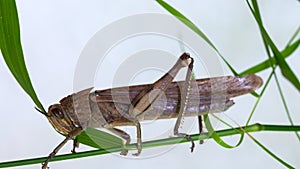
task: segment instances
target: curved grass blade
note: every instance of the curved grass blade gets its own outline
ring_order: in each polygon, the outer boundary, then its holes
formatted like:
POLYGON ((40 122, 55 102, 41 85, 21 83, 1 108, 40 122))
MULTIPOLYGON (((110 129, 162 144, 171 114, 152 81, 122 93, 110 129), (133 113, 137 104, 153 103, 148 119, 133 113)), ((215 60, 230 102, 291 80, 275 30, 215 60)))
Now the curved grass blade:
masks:
POLYGON ((198 35, 206 41, 218 54, 231 71, 235 76, 238 76, 238 74, 235 70, 223 56, 216 47, 208 38, 195 24, 182 14, 177 10, 171 6, 167 3, 162 0, 156 0, 161 6, 169 12, 183 23, 192 30, 198 35))
POLYGON ((268 54, 271 65, 272 65, 272 63, 269 49, 271 49, 271 50, 274 55, 274 57, 280 69, 283 76, 289 81, 300 91, 300 83, 297 77, 291 69, 278 49, 274 43, 265 29, 262 22, 260 14, 258 5, 256 0, 251 0, 253 7, 250 5, 249 0, 247 0, 247 2, 248 6, 256 21, 259 27, 263 41, 265 45, 266 50, 268 54))
MULTIPOLYGON (((227 144, 222 141, 220 137, 220 136, 217 135, 217 133, 213 134, 217 136, 216 138, 220 141, 226 146, 230 146, 225 148, 232 148, 236 147, 241 143, 245 133, 260 147, 271 156, 279 162, 285 166, 289 168, 293 168, 293 167, 284 161, 273 153, 261 143, 252 136, 249 132, 250 131, 245 130, 245 128, 244 127, 240 127, 240 130, 234 128, 224 121, 220 119, 216 116, 213 116, 218 119, 223 123, 235 130, 237 131, 235 132, 239 132, 241 133, 241 137, 237 145, 235 146, 231 146, 227 144)), ((264 128, 264 126, 258 126, 256 127, 264 128)), ((213 135, 212 138, 214 138, 215 139, 213 135)), ((259 101, 258 99, 258 101, 257 104, 259 101)), ((246 125, 247 127, 247 124, 246 125)))
MULTIPOLYGON (((41 112, 45 112, 45 111, 34 90, 25 64, 22 47, 20 39, 20 31, 16 6, 15 0, 0 0, 0 43, 1 51, 5 61, 11 72, 19 84, 23 89, 32 99, 41 112)), ((94 129, 95 130, 89 129, 79 135, 78 141, 84 144, 97 148, 101 147, 103 148, 110 147, 118 145, 118 146, 122 145, 122 140, 119 138, 107 133, 94 129)))
POLYGON ((19 84, 23 89, 31 98, 38 108, 43 112, 45 111, 34 90, 25 64, 20 37, 20 32, 16 4, 14 0, 1 0, 0 3, 0 46, 3 57, 5 61, 11 72, 19 84))
POLYGON ((277 156, 271 151, 267 148, 261 143, 257 140, 251 135, 247 132, 246 132, 249 137, 260 147, 268 154, 278 161, 279 162, 286 167, 290 169, 291 169, 295 168, 289 164, 277 156))
MULTIPOLYGON (((240 73, 239 75, 243 76, 249 74, 255 74, 262 71, 267 69, 271 67, 273 64, 273 66, 278 64, 277 63, 275 58, 274 56, 270 59, 266 60, 240 73), (272 64, 272 65, 270 64, 271 62, 272 64)), ((280 52, 282 56, 284 59, 288 57, 298 48, 300 43, 300 39, 298 39, 298 40, 290 45, 288 45, 285 49, 280 52)))
MULTIPOLYGON (((211 138, 213 138, 215 142, 216 142, 220 145, 226 148, 234 148, 239 146, 242 142, 244 137, 244 133, 242 132, 240 132, 241 136, 240 139, 237 144, 233 146, 228 144, 222 140, 220 136, 218 134, 213 128, 211 122, 210 124, 210 120, 208 114, 206 114, 205 116, 204 114, 204 119, 205 125, 211 138)), ((234 129, 233 127, 232 129, 234 129)))

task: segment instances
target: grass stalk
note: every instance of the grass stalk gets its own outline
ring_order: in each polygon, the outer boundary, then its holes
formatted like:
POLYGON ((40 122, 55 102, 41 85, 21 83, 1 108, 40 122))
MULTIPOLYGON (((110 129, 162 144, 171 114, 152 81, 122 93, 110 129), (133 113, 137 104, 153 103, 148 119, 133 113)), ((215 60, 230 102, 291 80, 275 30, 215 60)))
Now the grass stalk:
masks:
MULTIPOLYGON (((220 137, 230 136, 243 133, 245 131, 249 133, 252 132, 266 131, 287 132, 291 132, 300 131, 300 126, 273 125, 255 123, 251 125, 229 129, 227 129, 216 131, 220 137)), ((75 154, 68 154, 58 155, 54 157, 51 161, 57 161, 68 160, 77 158, 81 158, 112 153, 116 152, 120 152, 125 149, 122 147, 113 147, 113 148, 93 150, 89 151, 79 152, 75 154)), ((158 140, 143 142, 143 148, 152 148, 162 146, 172 145, 189 142, 187 140, 180 137, 175 137, 171 138, 163 139, 158 140)), ((4 162, 0 162, 0 168, 4 168, 22 166, 26 165, 39 164, 43 163, 47 157, 38 157, 40 158, 35 158, 20 160, 4 162)), ((210 139, 212 136, 207 133, 200 134, 196 134, 190 135, 194 141, 201 140, 210 139)), ((137 149, 135 144, 131 144, 126 149, 133 150, 137 149)))

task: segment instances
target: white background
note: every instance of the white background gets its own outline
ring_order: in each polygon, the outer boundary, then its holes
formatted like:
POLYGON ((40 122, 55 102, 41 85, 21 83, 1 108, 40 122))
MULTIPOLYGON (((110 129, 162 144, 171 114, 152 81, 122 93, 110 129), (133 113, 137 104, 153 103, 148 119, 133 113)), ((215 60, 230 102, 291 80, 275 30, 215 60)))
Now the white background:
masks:
MULTIPOLYGON (((90 1, 86 2, 74 1, 27 1, 17 1, 19 14, 23 48, 27 67, 36 92, 45 107, 57 102, 63 97, 73 92, 73 77, 78 57, 87 42, 98 30, 111 23, 126 16, 145 13, 168 13, 154 1, 140 1, 136 0, 126 1, 90 1)), ((226 1, 185 2, 167 1, 189 18, 204 31, 236 70, 242 71, 266 59, 266 54, 264 50, 257 26, 245 2, 241 1, 230 2, 226 1)), ((188 151, 189 144, 178 145, 173 149, 162 155, 150 158, 131 159, 120 157, 114 154, 50 163, 50 167, 54 169, 67 168, 77 169, 82 168, 167 168, 242 168, 285 168, 267 154, 250 139, 247 136, 241 146, 234 149, 224 149, 211 140, 200 146, 197 145, 194 154, 188 151)), ((0 75, 1 79, 0 88, 1 98, 0 126, 1 130, 0 161, 7 161, 37 157, 47 156, 59 142, 63 140, 62 136, 56 132, 44 117, 33 109, 34 104, 17 83, 9 71, 2 58, 0 61, 0 75)), ((265 27, 278 47, 282 49, 299 25, 300 15, 299 4, 295 1, 272 0, 259 3, 265 27)), ((299 168, 300 145, 294 133, 272 132, 252 133, 262 143, 278 156, 295 167, 299 168)), ((252 123, 275 124, 289 125, 277 88, 273 78, 252 119, 252 123)), ((225 113, 241 125, 245 123, 255 102, 255 98, 250 95, 235 99, 236 105, 225 113)), ((300 123, 299 106, 299 93, 287 80, 280 80, 291 113, 296 125, 300 123)), ((286 60, 299 78, 300 72, 299 61, 299 50, 286 60)), ((71 142, 59 153, 70 153, 71 142)), ((258 74, 265 80, 270 70, 258 74)), ((238 138, 229 136, 228 141, 233 144, 238 138)), ((39 168, 41 165, 32 165, 18 168, 39 168)), ((91 149, 83 146, 80 150, 91 149)), ((226 74, 230 74, 229 70, 225 70, 226 74)), ((278 71, 279 78, 283 79, 278 71)), ((147 133, 147 129, 142 132, 147 133)))

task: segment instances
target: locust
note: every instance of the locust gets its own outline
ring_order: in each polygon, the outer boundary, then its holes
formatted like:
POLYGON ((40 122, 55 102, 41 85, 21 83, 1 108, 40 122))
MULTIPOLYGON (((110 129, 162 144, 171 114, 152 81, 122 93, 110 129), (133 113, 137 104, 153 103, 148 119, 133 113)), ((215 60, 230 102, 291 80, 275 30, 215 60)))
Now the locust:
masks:
MULTIPOLYGON (((42 169, 46 169, 49 162, 64 145, 70 140, 74 140, 72 153, 79 144, 75 138, 88 127, 99 128, 104 128, 125 140, 125 146, 130 144, 130 137, 127 133, 115 127, 122 126, 136 126, 137 152, 132 155, 138 156, 142 150, 142 135, 140 122, 147 120, 153 120, 177 118, 174 128, 173 135, 184 138, 192 142, 191 151, 193 151, 195 145, 190 135, 179 131, 180 126, 184 117, 198 117, 199 129, 200 133, 202 130, 202 115, 210 113, 215 113, 224 112, 234 104, 232 98, 252 92, 259 88, 264 82, 258 75, 234 76, 227 76, 199 79, 195 79, 191 78, 194 64, 193 58, 187 53, 183 53, 176 62, 171 69, 155 82, 151 84, 149 84, 121 87, 103 90, 97 90, 93 91, 93 88, 89 88, 70 95, 60 100, 59 103, 49 106, 48 112, 42 112, 57 131, 67 137, 51 152, 46 160, 42 165, 42 169), (187 67, 186 75, 184 81, 173 81, 178 72, 182 69, 187 67)), ((128 150, 124 150, 119 154, 127 156, 128 150)))

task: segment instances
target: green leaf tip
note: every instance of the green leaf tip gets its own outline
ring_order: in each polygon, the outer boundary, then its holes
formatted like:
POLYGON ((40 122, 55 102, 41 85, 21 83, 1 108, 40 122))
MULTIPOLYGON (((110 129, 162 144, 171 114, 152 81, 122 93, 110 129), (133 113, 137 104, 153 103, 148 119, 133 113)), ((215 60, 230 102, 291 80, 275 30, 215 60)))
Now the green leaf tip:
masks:
POLYGON ((30 79, 25 63, 23 53, 20 37, 20 32, 18 16, 15 0, 1 0, 0 3, 0 46, 3 57, 9 69, 19 84, 23 89, 31 98, 36 105, 41 111, 45 112, 45 110, 38 98, 35 92, 30 79))

